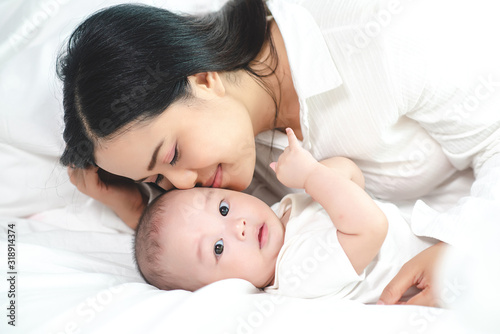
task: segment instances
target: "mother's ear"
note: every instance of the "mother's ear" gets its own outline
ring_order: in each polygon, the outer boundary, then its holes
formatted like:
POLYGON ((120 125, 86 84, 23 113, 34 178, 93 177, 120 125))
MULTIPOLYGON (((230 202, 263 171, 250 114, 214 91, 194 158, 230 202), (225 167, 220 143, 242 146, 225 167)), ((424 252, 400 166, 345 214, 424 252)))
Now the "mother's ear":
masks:
POLYGON ((219 97, 223 97, 225 95, 226 91, 224 84, 218 72, 202 72, 189 76, 188 78, 192 91, 195 96, 200 98, 209 97, 214 95, 219 97))

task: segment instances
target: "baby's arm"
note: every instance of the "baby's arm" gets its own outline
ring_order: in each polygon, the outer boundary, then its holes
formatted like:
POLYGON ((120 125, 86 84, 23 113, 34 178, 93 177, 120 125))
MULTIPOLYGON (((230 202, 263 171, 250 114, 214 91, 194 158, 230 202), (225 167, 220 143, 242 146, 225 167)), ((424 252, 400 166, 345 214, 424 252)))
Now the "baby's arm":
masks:
POLYGON ((326 210, 338 231, 337 232, 339 241, 354 268, 358 274, 362 273, 366 266, 371 262, 378 252, 387 234, 388 225, 386 216, 363 189, 364 181, 360 170, 351 160, 339 157, 328 159, 320 163, 315 160, 309 152, 301 148, 292 130, 287 128, 289 144, 277 162, 270 165, 275 171, 280 182, 289 187, 306 189, 304 190, 326 210))
POLYGON ((343 157, 333 157, 320 161, 321 164, 329 168, 338 172, 340 176, 344 176, 345 178, 349 179, 355 183, 363 189, 365 185, 364 180, 364 176, 358 166, 351 160, 347 158, 343 157))

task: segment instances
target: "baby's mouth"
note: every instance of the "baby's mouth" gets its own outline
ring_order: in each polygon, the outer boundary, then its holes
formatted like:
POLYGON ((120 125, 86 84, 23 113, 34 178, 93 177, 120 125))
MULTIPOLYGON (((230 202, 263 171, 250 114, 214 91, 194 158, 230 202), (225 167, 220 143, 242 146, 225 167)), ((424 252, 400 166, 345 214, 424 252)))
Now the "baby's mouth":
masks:
POLYGON ((260 228, 258 232, 258 234, 259 248, 262 249, 262 248, 267 242, 268 236, 268 232, 267 225, 264 223, 260 228))

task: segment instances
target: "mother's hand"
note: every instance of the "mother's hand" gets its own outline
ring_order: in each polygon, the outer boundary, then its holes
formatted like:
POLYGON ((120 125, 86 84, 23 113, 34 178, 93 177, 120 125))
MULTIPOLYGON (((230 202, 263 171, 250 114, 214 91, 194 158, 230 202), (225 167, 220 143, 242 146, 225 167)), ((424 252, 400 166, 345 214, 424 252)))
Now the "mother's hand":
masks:
POLYGON ((439 242, 423 251, 405 264, 399 272, 385 288, 380 297, 378 304, 408 304, 417 305, 439 307, 436 293, 434 280, 436 265, 441 254, 446 246, 444 242, 439 242), (421 290, 420 292, 405 302, 401 302, 400 300, 404 293, 412 286, 414 286, 421 290))
POLYGON ((81 192, 103 203, 111 209, 132 229, 136 228, 147 202, 147 198, 140 191, 138 185, 133 181, 129 179, 111 174, 97 167, 90 167, 85 169, 73 168, 69 167, 68 172, 70 180, 77 188, 81 192))

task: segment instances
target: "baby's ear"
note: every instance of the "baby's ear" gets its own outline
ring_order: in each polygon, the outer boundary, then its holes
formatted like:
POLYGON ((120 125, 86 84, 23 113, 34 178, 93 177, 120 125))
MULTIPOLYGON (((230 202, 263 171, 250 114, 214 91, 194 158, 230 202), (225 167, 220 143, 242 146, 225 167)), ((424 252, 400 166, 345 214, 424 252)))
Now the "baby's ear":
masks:
POLYGON ((202 72, 189 76, 188 80, 195 96, 203 98, 207 94, 214 94, 217 96, 221 97, 225 95, 225 88, 220 76, 218 72, 202 72))

